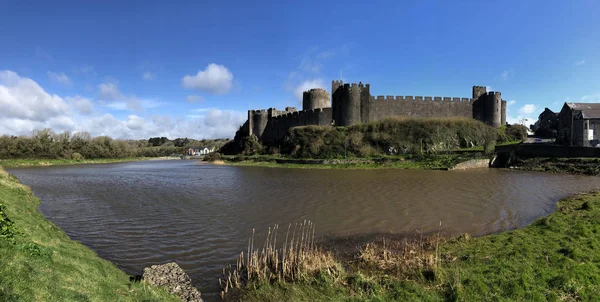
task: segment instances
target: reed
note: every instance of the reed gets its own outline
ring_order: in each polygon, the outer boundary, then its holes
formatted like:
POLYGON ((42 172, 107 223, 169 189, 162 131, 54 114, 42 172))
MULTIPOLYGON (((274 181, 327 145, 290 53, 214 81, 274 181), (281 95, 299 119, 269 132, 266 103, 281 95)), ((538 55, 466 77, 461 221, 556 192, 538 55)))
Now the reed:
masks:
POLYGON ((284 241, 277 245, 277 235, 279 231, 279 224, 269 228, 261 249, 254 248, 255 231, 254 228, 248 242, 247 254, 240 253, 235 266, 228 265, 223 271, 223 276, 218 280, 222 289, 221 296, 223 297, 232 289, 241 289, 252 283, 293 282, 305 280, 318 272, 331 274, 336 271, 336 265, 332 254, 317 247, 315 243, 315 225, 310 221, 305 220, 300 223, 294 223, 294 228, 289 224, 284 241), (290 230, 292 233, 290 238, 290 230))

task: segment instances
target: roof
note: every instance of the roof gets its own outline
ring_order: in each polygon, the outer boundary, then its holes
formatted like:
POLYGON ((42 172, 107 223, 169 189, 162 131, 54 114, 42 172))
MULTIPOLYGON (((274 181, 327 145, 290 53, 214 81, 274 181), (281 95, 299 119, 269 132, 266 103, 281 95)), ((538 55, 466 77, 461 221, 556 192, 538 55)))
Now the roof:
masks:
MULTIPOLYGON (((579 114, 573 118, 577 119, 600 119, 600 109, 593 109, 587 110, 585 109, 581 111, 581 117, 579 114)), ((596 104, 596 105, 600 105, 600 104, 596 104)))
POLYGON ((566 105, 573 110, 600 110, 600 103, 571 103, 567 102, 566 105))

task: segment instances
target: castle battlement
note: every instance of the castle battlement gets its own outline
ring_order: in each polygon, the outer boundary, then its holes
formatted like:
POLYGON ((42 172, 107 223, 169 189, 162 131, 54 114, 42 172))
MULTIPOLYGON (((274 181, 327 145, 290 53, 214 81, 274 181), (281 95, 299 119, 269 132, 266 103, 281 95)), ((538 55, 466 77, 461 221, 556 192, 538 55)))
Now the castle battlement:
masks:
POLYGON ((461 102, 470 103, 474 100, 470 98, 452 97, 448 97, 416 96, 391 96, 371 96, 371 102, 390 102, 401 101, 430 102, 461 102))

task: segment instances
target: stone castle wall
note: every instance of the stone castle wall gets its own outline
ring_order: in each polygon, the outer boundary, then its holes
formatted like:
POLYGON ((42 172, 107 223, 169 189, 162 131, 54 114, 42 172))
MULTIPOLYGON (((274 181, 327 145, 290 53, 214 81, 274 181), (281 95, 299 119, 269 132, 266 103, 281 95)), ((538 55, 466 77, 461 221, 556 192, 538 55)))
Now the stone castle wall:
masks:
POLYGON ((410 96, 372 96, 369 101, 369 108, 368 121, 375 121, 394 116, 417 117, 460 117, 473 118, 473 99, 467 98, 452 97, 410 96))
POLYGON ((311 125, 330 126, 332 117, 332 108, 317 108, 319 109, 305 110, 280 115, 270 118, 262 134, 261 140, 266 143, 274 143, 281 140, 290 128, 294 127, 311 125))
POLYGON ((502 100, 500 92, 488 92, 486 86, 473 86, 473 98, 455 97, 407 96, 371 96, 369 84, 345 84, 341 81, 332 81, 331 103, 329 103, 329 95, 324 89, 312 89, 303 93, 303 106, 305 110, 299 111, 294 107, 288 107, 280 111, 273 108, 266 110, 248 110, 248 122, 243 127, 244 132, 249 135, 255 135, 261 141, 268 144, 274 144, 280 141, 290 128, 300 126, 314 125, 325 126, 349 126, 361 123, 372 122, 395 116, 432 118, 437 117, 443 118, 450 117, 473 118, 494 127, 499 127, 506 123, 506 101, 502 100))

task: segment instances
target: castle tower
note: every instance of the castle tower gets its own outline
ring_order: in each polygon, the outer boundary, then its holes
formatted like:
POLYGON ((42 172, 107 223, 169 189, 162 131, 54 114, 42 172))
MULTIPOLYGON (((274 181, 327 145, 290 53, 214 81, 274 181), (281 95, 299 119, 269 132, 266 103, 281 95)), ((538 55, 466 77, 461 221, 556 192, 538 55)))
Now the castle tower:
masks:
POLYGON ((326 90, 319 88, 314 88, 303 92, 303 110, 309 110, 321 108, 327 108, 331 107, 330 94, 326 90))
POLYGON ((507 125, 506 124, 506 112, 507 102, 504 100, 502 100, 501 103, 501 126, 507 125))
MULTIPOLYGON (((361 98, 363 86, 353 83, 352 85, 348 84, 343 84, 343 86, 338 86, 332 95, 332 117, 336 126, 349 126, 361 123, 361 98)), ((333 87, 336 86, 334 81, 333 87)))
POLYGON ((485 86, 473 86, 473 89, 472 98, 475 100, 479 99, 482 96, 487 94, 487 87, 485 86))
POLYGON ((474 119, 481 121, 493 127, 497 128, 501 126, 503 120, 506 121, 506 105, 503 106, 502 100, 500 92, 491 91, 486 94, 482 95, 474 102, 473 107, 473 115, 474 119))
POLYGON ((268 111, 264 110, 248 110, 249 135, 253 134, 260 139, 265 129, 268 122, 268 111))

